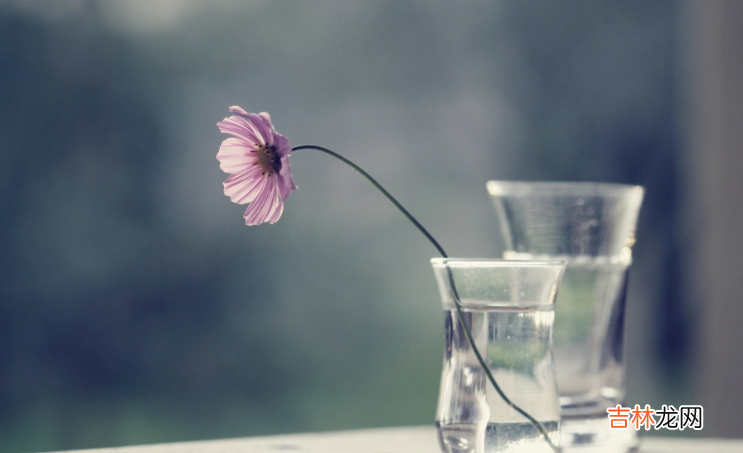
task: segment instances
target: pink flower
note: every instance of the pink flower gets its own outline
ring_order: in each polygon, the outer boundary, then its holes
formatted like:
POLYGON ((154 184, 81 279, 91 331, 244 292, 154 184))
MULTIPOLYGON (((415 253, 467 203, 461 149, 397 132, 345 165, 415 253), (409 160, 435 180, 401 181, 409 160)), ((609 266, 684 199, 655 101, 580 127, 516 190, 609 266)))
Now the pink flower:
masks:
POLYGON ((270 116, 266 111, 259 114, 248 113, 239 106, 233 106, 228 109, 238 116, 231 116, 216 124, 220 132, 234 136, 223 141, 216 157, 220 162, 220 168, 230 175, 224 182, 224 193, 234 202, 240 204, 250 203, 244 215, 247 225, 256 225, 266 222, 273 224, 280 218, 283 211, 283 202, 296 187, 292 180, 289 159, 291 148, 287 138, 277 133, 271 122, 270 116))

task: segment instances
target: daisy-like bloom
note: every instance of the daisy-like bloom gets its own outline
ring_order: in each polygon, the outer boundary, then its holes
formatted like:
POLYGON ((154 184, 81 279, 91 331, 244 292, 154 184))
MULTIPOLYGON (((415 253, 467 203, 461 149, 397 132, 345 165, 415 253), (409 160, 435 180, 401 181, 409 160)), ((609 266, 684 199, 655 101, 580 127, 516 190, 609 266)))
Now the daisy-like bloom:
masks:
POLYGON ((224 182, 224 193, 234 202, 240 204, 250 203, 244 214, 246 225, 256 225, 266 222, 273 224, 280 218, 283 211, 283 202, 296 187, 292 180, 290 166, 288 157, 291 151, 289 140, 275 131, 270 116, 266 111, 256 114, 247 112, 239 106, 233 106, 228 109, 236 116, 231 116, 216 124, 220 132, 234 136, 223 141, 216 157, 220 162, 220 168, 230 175, 224 182))

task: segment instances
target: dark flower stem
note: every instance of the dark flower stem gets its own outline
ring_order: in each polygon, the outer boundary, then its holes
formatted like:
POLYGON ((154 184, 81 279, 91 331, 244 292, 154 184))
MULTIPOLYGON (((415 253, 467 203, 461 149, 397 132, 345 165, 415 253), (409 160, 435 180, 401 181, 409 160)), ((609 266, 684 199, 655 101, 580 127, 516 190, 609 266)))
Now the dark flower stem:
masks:
POLYGON ((340 160, 354 169, 361 174, 368 180, 390 201, 419 229, 434 246, 443 257, 447 258, 446 253, 440 245, 431 235, 395 198, 372 177, 364 170, 346 158, 326 148, 314 145, 301 145, 292 148, 292 152, 303 149, 314 149, 328 154, 340 160))
POLYGON ((354 169, 368 180, 414 224, 418 229, 433 245, 444 259, 447 271, 453 299, 457 312, 459 321, 464 330, 466 337, 481 367, 486 374, 490 382, 504 402, 526 418, 537 428, 553 451, 560 452, 560 448, 554 445, 542 424, 533 417, 510 400, 499 386, 476 346, 469 328, 464 318, 461 302, 456 288, 452 272, 447 261, 448 256, 442 247, 433 237, 399 202, 370 175, 360 167, 344 157, 326 148, 315 145, 300 145, 292 148, 292 152, 304 149, 312 149, 326 153, 340 160, 354 169))

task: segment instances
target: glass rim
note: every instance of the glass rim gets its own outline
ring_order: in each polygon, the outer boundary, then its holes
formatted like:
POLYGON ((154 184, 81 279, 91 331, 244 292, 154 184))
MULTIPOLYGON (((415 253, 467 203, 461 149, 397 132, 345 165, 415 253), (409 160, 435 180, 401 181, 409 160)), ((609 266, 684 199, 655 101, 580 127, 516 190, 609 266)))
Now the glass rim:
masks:
POLYGON ((559 195, 563 196, 568 195, 584 196, 591 195, 595 196, 627 194, 636 193, 641 196, 643 195, 645 190, 643 186, 617 183, 581 181, 574 182, 568 181, 524 181, 502 180, 490 180, 485 184, 490 195, 495 196, 525 195, 535 193, 549 195, 559 195))
POLYGON ((512 268, 566 268, 567 261, 558 259, 526 260, 513 260, 494 258, 449 258, 435 257, 430 260, 432 265, 455 267, 473 267, 512 268))

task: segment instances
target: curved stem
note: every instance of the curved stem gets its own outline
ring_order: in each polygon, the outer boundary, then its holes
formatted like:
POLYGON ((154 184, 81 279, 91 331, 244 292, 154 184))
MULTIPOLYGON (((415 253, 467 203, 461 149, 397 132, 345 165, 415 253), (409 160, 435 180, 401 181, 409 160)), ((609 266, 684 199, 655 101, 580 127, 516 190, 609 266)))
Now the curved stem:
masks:
MULTIPOLYGON (((459 321, 462 326, 469 343, 481 367, 487 375, 488 379, 504 402, 526 418, 537 428, 553 451, 558 452, 562 450, 553 444, 543 425, 529 414, 514 403, 508 398, 499 386, 476 346, 470 330, 465 321, 461 304, 451 269, 446 261, 445 262, 452 293, 452 298, 455 304, 459 321)), ((444 259, 449 258, 442 247, 424 227, 385 189, 370 175, 360 167, 344 157, 326 148, 315 145, 300 145, 292 148, 292 152, 304 149, 312 149, 326 153, 340 160, 354 169, 367 179, 414 224, 434 246, 444 259)))
POLYGON ((301 145, 292 148, 292 151, 304 149, 314 149, 328 154, 342 161, 353 168, 368 180, 390 201, 419 229, 434 246, 443 257, 447 258, 446 253, 437 241, 433 237, 386 189, 385 189, 370 175, 360 167, 344 157, 326 148, 315 145, 301 145))

